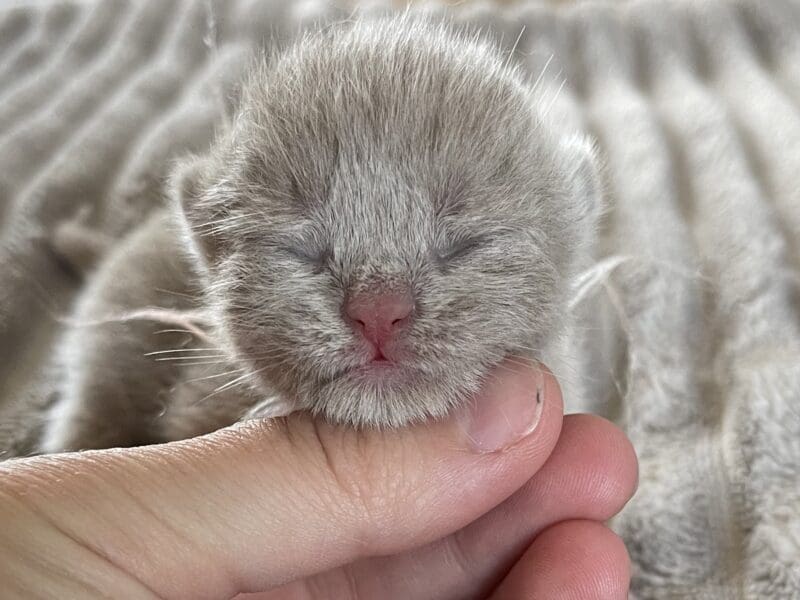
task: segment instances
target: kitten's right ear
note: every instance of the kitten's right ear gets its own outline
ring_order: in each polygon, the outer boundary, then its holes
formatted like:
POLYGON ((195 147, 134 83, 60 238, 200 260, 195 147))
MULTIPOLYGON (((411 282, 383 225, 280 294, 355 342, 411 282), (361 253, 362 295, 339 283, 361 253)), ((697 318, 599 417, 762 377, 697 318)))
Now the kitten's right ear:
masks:
POLYGON ((603 198, 600 171, 600 162, 595 144, 587 135, 577 133, 564 138, 560 144, 560 150, 568 171, 567 175, 573 186, 573 213, 572 218, 590 227, 594 227, 602 211, 603 198))
POLYGON ((190 250, 209 268, 217 264, 224 251, 224 242, 219 234, 218 223, 225 218, 226 207, 224 202, 219 202, 209 190, 213 171, 211 159, 205 156, 191 156, 181 160, 174 170, 171 179, 171 192, 173 209, 183 230, 190 250))

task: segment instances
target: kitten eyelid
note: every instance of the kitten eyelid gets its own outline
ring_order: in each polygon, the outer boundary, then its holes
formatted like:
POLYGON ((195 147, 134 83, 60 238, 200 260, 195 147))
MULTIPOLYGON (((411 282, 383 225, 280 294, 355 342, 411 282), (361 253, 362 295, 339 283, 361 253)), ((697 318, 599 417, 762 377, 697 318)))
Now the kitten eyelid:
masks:
POLYGON ((330 254, 327 250, 320 251, 299 241, 295 242, 288 241, 284 241, 276 246, 277 249, 288 254, 297 259, 314 266, 320 266, 324 264, 328 258, 330 254))
POLYGON ((474 236, 467 236, 457 239, 444 250, 437 251, 437 257, 440 262, 447 262, 459 258, 478 248, 486 243, 487 239, 484 235, 476 235, 474 236))

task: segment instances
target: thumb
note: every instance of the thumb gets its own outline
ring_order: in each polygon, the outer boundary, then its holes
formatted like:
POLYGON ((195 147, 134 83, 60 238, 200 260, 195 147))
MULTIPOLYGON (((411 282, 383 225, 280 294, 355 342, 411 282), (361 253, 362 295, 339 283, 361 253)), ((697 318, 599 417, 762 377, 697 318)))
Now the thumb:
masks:
POLYGON ((26 506, 62 535, 88 549, 106 565, 125 574, 161 598, 217 598, 264 589, 368 556, 391 554, 430 542, 463 527, 510 496, 541 467, 555 444, 560 429, 562 408, 558 385, 547 369, 508 363, 497 368, 470 406, 449 420, 389 431, 358 431, 321 424, 300 413, 285 419, 247 422, 192 440, 135 449, 96 451, 23 460, 4 467, 3 487, 24 490, 26 506))

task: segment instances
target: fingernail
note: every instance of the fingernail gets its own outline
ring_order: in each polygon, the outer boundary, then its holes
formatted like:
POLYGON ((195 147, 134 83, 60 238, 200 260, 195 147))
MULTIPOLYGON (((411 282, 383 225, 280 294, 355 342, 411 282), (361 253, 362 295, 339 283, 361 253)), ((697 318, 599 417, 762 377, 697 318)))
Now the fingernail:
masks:
POLYGON ((462 423, 470 445, 477 453, 489 453, 501 451, 515 444, 532 433, 537 426, 541 418, 546 391, 544 370, 537 364, 525 368, 518 363, 504 362, 493 371, 481 390, 473 400, 463 417, 462 423))

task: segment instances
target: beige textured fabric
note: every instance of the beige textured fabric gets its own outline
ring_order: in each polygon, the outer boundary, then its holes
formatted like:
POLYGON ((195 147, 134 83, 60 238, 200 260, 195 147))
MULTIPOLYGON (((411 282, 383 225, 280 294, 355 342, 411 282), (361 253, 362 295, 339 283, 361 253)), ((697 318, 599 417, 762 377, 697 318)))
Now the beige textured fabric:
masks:
MULTIPOLYGON (((634 598, 800 598, 800 111, 800 4, 789 0, 688 2, 652 0, 605 4, 493 6, 475 3, 454 8, 455 19, 491 28, 535 79, 543 71, 543 98, 555 118, 584 128, 596 137, 605 159, 609 206, 597 252, 598 264, 576 291, 576 309, 586 315, 575 341, 592 401, 571 408, 601 413, 623 425, 641 456, 641 489, 614 526, 625 537, 634 561, 634 598)), ((92 227, 113 244, 163 201, 162 183, 172 157, 207 146, 223 104, 248 52, 259 43, 284 43, 306 24, 341 14, 316 2, 149 0, 105 0, 97 2, 16 2, 0 12, 0 449, 6 457, 30 451, 31 409, 47 402, 47 381, 41 374, 60 322, 83 283, 58 254, 58 240, 76 221, 92 227)))

